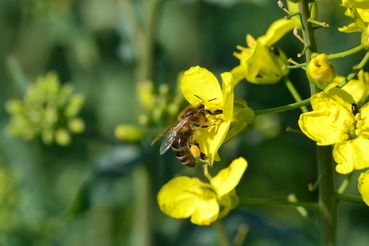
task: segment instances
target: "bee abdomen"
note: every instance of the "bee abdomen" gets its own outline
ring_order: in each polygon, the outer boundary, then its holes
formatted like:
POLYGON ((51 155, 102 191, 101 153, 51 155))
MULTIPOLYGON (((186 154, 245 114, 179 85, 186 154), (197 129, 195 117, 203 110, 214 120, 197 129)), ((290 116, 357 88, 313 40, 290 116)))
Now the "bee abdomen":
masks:
POLYGON ((191 154, 188 148, 186 147, 179 148, 175 148, 172 146, 173 151, 176 157, 182 164, 187 166, 190 167, 194 167, 196 162, 196 160, 191 154))

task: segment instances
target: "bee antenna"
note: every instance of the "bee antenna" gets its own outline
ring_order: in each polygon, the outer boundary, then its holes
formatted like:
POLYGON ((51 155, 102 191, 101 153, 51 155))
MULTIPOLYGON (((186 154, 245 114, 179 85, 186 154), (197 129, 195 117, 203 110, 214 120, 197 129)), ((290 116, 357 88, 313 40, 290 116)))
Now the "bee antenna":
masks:
POLYGON ((194 96, 201 100, 202 100, 202 98, 195 94, 194 96))

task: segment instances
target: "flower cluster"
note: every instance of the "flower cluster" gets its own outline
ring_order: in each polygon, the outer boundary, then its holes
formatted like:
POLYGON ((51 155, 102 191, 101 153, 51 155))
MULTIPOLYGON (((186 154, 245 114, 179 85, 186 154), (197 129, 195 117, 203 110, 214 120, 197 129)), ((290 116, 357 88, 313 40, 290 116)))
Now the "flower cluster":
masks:
POLYGON ((60 145, 68 145, 71 141, 71 133, 82 133, 85 127, 83 120, 77 116, 83 106, 84 100, 80 94, 74 94, 72 86, 68 84, 61 85, 56 73, 50 72, 43 77, 39 77, 34 84, 30 85, 23 99, 24 100, 13 99, 9 100, 6 105, 6 109, 11 115, 11 121, 8 130, 10 135, 28 140, 40 137, 45 144, 50 144, 54 142, 60 145))
MULTIPOLYGON (((319 146, 333 145, 333 156, 336 163, 336 171, 341 174, 347 174, 357 170, 361 170, 369 167, 369 157, 366 152, 369 148, 369 103, 365 103, 368 95, 368 74, 361 71, 356 79, 350 81, 344 86, 340 88, 328 86, 325 91, 316 94, 311 97, 311 103, 313 111, 301 114, 298 122, 300 127, 304 134, 316 142, 319 146)), ((359 184, 366 184, 367 175, 362 175, 359 184)), ((361 192, 364 201, 368 199, 364 197, 369 195, 369 194, 361 192)), ((337 78, 334 85, 339 83, 343 79, 337 78)))
POLYGON ((369 47, 369 5, 368 1, 350 0, 342 0, 342 3, 343 7, 346 7, 345 15, 353 19, 353 22, 347 25, 340 28, 339 27, 339 31, 349 33, 356 32, 360 32, 362 33, 361 38, 361 44, 362 44, 364 48, 368 49, 369 47))
MULTIPOLYGON (((236 67, 230 72, 225 72, 220 75, 222 84, 219 83, 217 78, 208 70, 199 66, 193 67, 184 72, 180 80, 180 87, 182 94, 189 104, 195 107, 201 104, 210 112, 215 110, 222 113, 207 116, 208 126, 195 131, 191 141, 196 143, 207 158, 207 165, 211 165, 219 159, 218 151, 221 145, 237 134, 255 118, 254 113, 243 100, 234 97, 234 87, 243 79, 255 84, 271 84, 280 81, 283 76, 287 75, 289 71, 287 58, 283 51, 273 45, 289 31, 301 24, 297 18, 281 19, 273 23, 265 35, 260 37, 256 40, 250 35, 245 36, 249 48, 237 47, 239 51, 233 54, 240 60, 240 65, 236 67)), ((209 183, 205 183, 196 178, 181 176, 173 179, 163 186, 158 195, 158 201, 161 211, 175 218, 191 218, 192 223, 200 225, 207 225, 227 214, 230 210, 237 206, 238 198, 234 190, 247 166, 247 162, 242 158, 238 158, 228 167, 221 171, 213 178, 208 175, 209 183)))

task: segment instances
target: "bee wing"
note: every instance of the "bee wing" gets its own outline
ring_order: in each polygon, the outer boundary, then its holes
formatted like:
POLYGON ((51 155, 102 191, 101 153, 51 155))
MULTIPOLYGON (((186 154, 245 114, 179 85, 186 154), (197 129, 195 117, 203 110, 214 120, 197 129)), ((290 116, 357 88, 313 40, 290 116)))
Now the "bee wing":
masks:
POLYGON ((169 131, 172 127, 173 126, 169 126, 165 128, 155 135, 151 142, 151 145, 154 145, 159 139, 165 135, 167 135, 169 131))
POLYGON ((166 137, 162 142, 160 148, 160 154, 162 155, 170 148, 177 136, 178 132, 187 122, 188 120, 188 118, 186 118, 176 123, 171 127, 170 127, 168 131, 168 135, 166 137))

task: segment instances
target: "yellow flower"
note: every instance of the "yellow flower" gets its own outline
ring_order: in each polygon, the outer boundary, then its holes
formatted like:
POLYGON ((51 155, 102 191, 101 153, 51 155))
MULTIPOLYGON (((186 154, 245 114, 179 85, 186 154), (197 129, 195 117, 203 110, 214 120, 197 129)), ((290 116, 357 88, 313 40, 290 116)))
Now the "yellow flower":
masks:
POLYGON ((358 0, 354 1, 350 0, 343 0, 342 5, 347 8, 345 12, 345 15, 353 19, 353 22, 347 25, 337 29, 339 30, 339 31, 348 33, 357 32, 362 32, 361 39, 361 43, 365 49, 369 49, 369 25, 368 27, 369 21, 369 2, 367 1, 362 1, 358 0))
POLYGON ((368 171, 361 173, 358 180, 358 189, 361 195, 364 202, 369 206, 369 169, 368 171))
POLYGON ((328 60, 328 56, 325 54, 313 54, 312 58, 308 65, 307 64, 307 68, 306 72, 310 82, 314 83, 316 85, 321 89, 323 89, 330 83, 335 79, 335 70, 334 68, 328 60))
POLYGON ((311 101, 313 111, 301 114, 298 123, 303 133, 313 140, 319 145, 334 145, 333 152, 333 157, 337 164, 336 169, 337 173, 346 174, 352 171, 369 167, 369 155, 366 154, 369 147, 369 103, 359 107, 352 96, 344 90, 336 88, 332 89, 313 95, 311 101))
POLYGON ((238 197, 235 191, 235 189, 247 167, 247 163, 245 159, 241 157, 233 160, 229 167, 223 169, 214 177, 210 179, 210 183, 203 182, 196 178, 192 178, 184 176, 177 177, 171 180, 162 187, 158 194, 157 198, 160 209, 166 214, 174 218, 178 219, 191 217, 191 222, 198 225, 208 225, 227 214, 232 209, 236 207, 238 203, 238 197))
POLYGON ((236 81, 240 81, 244 78, 251 83, 262 84, 269 84, 276 83, 289 72, 287 56, 282 51, 274 46, 273 45, 287 33, 295 27, 297 27, 301 24, 297 18, 292 18, 290 19, 280 19, 271 24, 265 35, 261 36, 256 40, 250 35, 246 35, 246 42, 249 48, 245 48, 241 46, 237 46, 238 52, 234 52, 234 56, 240 60, 240 65, 234 68, 232 72, 236 81))
POLYGON ((231 122, 235 121, 234 116, 239 114, 234 114, 234 110, 242 111, 249 117, 246 119, 242 119, 242 124, 251 122, 254 117, 253 111, 245 105, 242 109, 234 107, 234 94, 233 90, 235 83, 231 73, 227 72, 221 74, 222 82, 222 89, 216 77, 209 71, 207 69, 197 66, 191 68, 184 73, 180 82, 181 91, 186 100, 193 106, 197 106, 201 103, 205 105, 206 109, 211 110, 222 110, 223 113, 209 119, 209 127, 200 129, 196 131, 194 136, 193 141, 199 144, 199 149, 207 156, 210 166, 218 157, 217 152, 221 145, 225 139, 230 128, 231 122))

